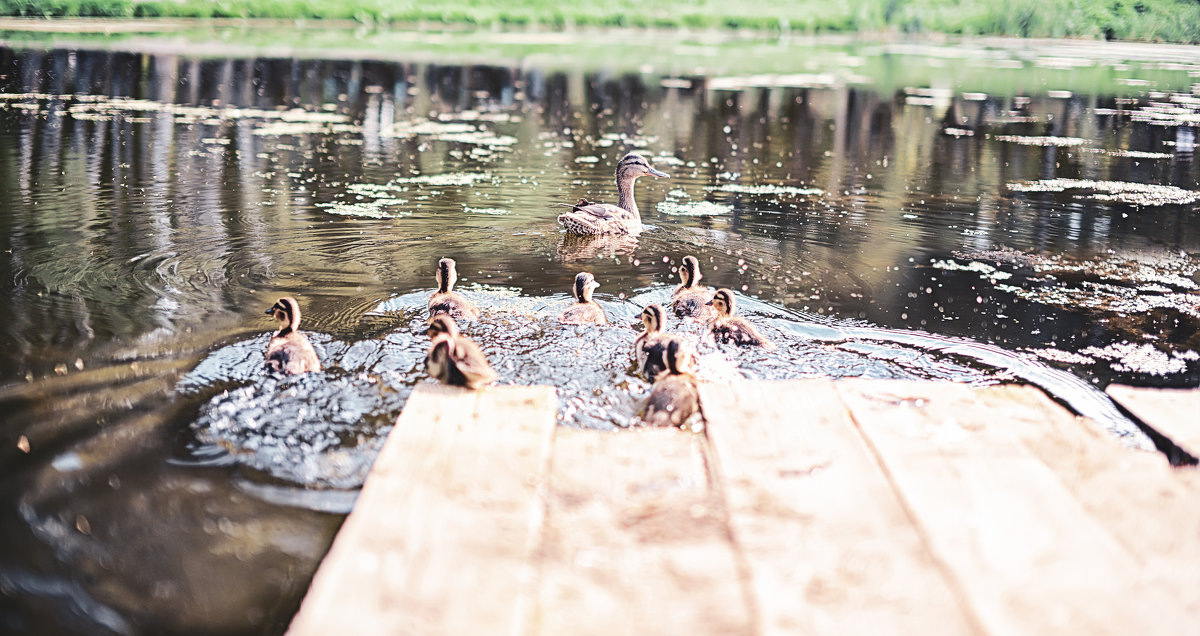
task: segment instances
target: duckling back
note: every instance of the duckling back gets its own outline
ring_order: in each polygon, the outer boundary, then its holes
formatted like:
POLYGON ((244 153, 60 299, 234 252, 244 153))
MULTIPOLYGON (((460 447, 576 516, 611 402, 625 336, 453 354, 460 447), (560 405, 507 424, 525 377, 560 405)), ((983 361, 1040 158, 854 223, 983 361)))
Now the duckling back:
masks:
POLYGON ((275 336, 271 338, 266 351, 266 364, 271 370, 291 375, 321 371, 321 366, 318 356, 308 339, 302 334, 294 331, 284 336, 275 336))
POLYGON ((559 319, 561 323, 578 325, 585 324, 607 324, 608 322, 602 308, 596 302, 586 302, 582 303, 576 303, 567 308, 561 315, 559 319))

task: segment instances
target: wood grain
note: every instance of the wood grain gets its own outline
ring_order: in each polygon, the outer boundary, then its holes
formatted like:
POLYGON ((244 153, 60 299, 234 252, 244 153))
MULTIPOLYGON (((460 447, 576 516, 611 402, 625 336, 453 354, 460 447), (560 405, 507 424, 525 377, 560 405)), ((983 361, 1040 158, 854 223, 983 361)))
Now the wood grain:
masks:
POLYGON ((921 540, 882 471, 862 441, 829 380, 778 383, 702 384, 701 400, 723 488, 727 494, 734 537, 749 564, 763 634, 965 634, 979 631, 921 540))
POLYGON ((547 635, 746 634, 752 633, 746 599, 728 532, 722 502, 711 487, 702 436, 675 429, 649 429, 608 433, 561 428, 556 431, 547 497, 546 528, 539 556, 539 590, 534 633, 547 635))
MULTIPOLYGON (((1139 562, 1064 484, 1061 478, 1027 448, 1008 408, 989 408, 984 398, 989 390, 954 384, 922 382, 846 381, 835 385, 850 412, 924 532, 935 555, 949 567, 986 631, 995 634, 1063 633, 1124 634, 1175 629, 1194 620, 1139 562)), ((1074 418, 1060 409, 1057 417, 1074 418)))
POLYGON ((1109 395, 1146 424, 1166 437, 1193 456, 1200 458, 1200 389, 1164 389, 1111 385, 1105 389, 1109 395))
POLYGON ((557 407, 552 387, 497 387, 478 392, 423 383, 414 391, 380 453, 356 503, 317 574, 289 633, 298 635, 353 634, 524 634, 533 575, 531 558, 542 514, 538 489, 543 479, 557 407))

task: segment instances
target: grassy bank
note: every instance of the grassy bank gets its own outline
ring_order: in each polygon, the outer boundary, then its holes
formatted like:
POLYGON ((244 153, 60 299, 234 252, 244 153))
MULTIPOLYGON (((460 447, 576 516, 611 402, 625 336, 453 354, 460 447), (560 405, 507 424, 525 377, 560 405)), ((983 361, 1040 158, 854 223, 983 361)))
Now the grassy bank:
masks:
POLYGON ((564 3, 545 0, 447 0, 433 3, 399 0, 0 0, 0 15, 40 17, 135 17, 345 19, 372 24, 425 22, 472 25, 569 27, 587 26, 724 28, 813 33, 869 31, 1034 37, 1074 37, 1188 43, 1200 43, 1200 0, 1015 0, 1007 3, 993 0, 848 0, 837 4, 819 0, 748 0, 733 3, 716 0, 660 0, 564 3))

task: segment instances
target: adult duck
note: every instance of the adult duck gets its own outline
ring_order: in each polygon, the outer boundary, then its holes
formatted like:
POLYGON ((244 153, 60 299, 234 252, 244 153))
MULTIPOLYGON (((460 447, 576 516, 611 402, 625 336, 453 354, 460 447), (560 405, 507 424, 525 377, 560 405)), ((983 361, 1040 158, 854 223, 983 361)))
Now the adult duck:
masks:
POLYGON ((634 196, 634 183, 637 178, 643 176, 652 176, 658 178, 669 178, 667 174, 655 169, 639 154, 630 152, 619 160, 615 173, 618 192, 618 200, 617 205, 590 202, 582 198, 575 204, 559 204, 572 208, 570 212, 565 212, 558 217, 558 222, 565 227, 568 233, 583 236, 592 236, 629 234, 634 235, 640 233, 643 227, 634 196))

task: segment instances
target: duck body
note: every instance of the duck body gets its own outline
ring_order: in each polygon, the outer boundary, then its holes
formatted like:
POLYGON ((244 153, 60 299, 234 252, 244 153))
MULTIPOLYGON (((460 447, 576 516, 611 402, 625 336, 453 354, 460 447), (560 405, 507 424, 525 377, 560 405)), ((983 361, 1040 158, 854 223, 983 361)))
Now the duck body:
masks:
POLYGON ((735 302, 732 291, 728 289, 722 289, 717 291, 710 303, 714 308, 717 315, 710 321, 708 332, 716 342, 746 346, 757 346, 772 350, 775 346, 764 337, 744 318, 733 313, 735 309, 735 302))
POLYGON ((315 350, 307 337, 299 331, 300 313, 297 301, 289 296, 279 299, 266 313, 275 317, 280 324, 280 328, 269 340, 265 353, 265 365, 273 371, 291 375, 321 371, 321 365, 315 350))
POLYGON ((430 298, 428 304, 429 315, 430 319, 441 314, 449 315, 457 321, 472 321, 478 319, 479 311, 476 306, 460 294, 452 290, 457 279, 456 264, 454 260, 449 258, 444 258, 439 261, 437 273, 438 290, 430 298))
POLYGON ((460 334, 453 319, 446 315, 439 315, 432 318, 427 332, 431 338, 431 344, 425 359, 425 367, 428 374, 444 384, 477 390, 497 380, 497 375, 476 343, 460 334))
POLYGON ((670 342, 680 340, 677 336, 664 333, 661 329, 665 319, 665 313, 660 305, 654 304, 646 307, 643 311, 641 317, 646 328, 634 341, 634 352, 639 374, 645 379, 651 382, 655 382, 658 376, 668 368, 665 359, 666 351, 670 342))
POLYGON ((670 306, 677 316, 683 318, 709 319, 713 317, 714 313, 709 301, 713 298, 713 290, 698 283, 702 276, 697 258, 689 255, 684 258, 679 270, 681 284, 675 289, 670 306))
POLYGON ((558 320, 564 324, 607 324, 608 322, 603 310, 592 298, 592 291, 599 286, 591 273, 581 272, 576 276, 572 291, 573 295, 576 299, 575 303, 562 312, 558 320))
POLYGON ((667 367, 657 378, 643 409, 642 418, 648 424, 658 427, 682 427, 699 409, 698 387, 696 378, 692 371, 694 359, 690 349, 676 338, 668 343, 664 355, 667 367))
POLYGON ((636 235, 644 229, 633 193, 635 180, 642 176, 652 176, 666 179, 668 175, 653 168, 649 164, 642 156, 636 153, 628 153, 619 161, 615 172, 618 191, 618 201, 616 205, 591 202, 581 198, 576 204, 562 204, 572 209, 558 216, 558 221, 568 233, 583 236, 619 235, 623 234, 636 235))

